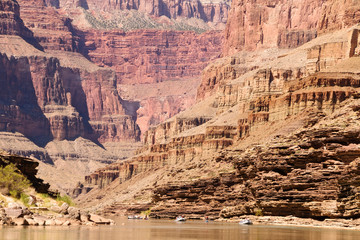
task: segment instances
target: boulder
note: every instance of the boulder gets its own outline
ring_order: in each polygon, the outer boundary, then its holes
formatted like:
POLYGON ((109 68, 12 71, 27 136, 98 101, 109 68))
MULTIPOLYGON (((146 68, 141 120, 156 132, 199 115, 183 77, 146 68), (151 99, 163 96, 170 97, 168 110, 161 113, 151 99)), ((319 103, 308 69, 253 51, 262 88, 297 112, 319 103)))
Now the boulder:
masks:
POLYGON ((19 204, 14 202, 10 202, 9 204, 8 202, 8 207, 6 208, 11 209, 22 209, 22 206, 19 204))
POLYGON ((60 219, 56 219, 55 220, 54 219, 55 225, 59 226, 63 225, 65 221, 60 219))
POLYGON ((56 213, 61 213, 62 210, 61 207, 57 206, 58 205, 54 205, 50 207, 50 211, 52 211, 56 213))
POLYGON ((69 206, 67 203, 63 203, 60 208, 61 209, 60 212, 62 214, 68 214, 68 210, 69 206))
POLYGON ((46 220, 44 225, 47 226, 55 226, 56 224, 57 223, 53 220, 51 219, 47 219, 49 220, 46 220))
POLYGON ((31 218, 25 218, 25 219, 28 224, 29 225, 33 226, 37 226, 40 224, 38 222, 31 218))
POLYGON ((89 214, 85 212, 81 212, 80 218, 81 222, 86 222, 90 221, 90 214, 89 214))
POLYGON ((80 210, 77 208, 73 207, 69 207, 67 210, 68 212, 68 216, 72 219, 80 220, 80 210))
POLYGON ((34 217, 33 220, 40 226, 44 226, 46 221, 47 220, 41 217, 34 217))
POLYGON ((15 218, 11 221, 13 221, 14 225, 19 226, 29 225, 28 221, 26 219, 22 218, 15 218))
POLYGON ((98 224, 113 224, 114 222, 113 220, 104 218, 98 215, 92 214, 90 214, 90 219, 89 219, 90 221, 95 223, 98 224))
POLYGON ((8 217, 14 218, 18 218, 24 215, 23 213, 24 213, 23 209, 19 208, 5 208, 5 212, 8 217))
POLYGON ((70 226, 71 225, 70 221, 66 221, 61 225, 66 226, 70 226))

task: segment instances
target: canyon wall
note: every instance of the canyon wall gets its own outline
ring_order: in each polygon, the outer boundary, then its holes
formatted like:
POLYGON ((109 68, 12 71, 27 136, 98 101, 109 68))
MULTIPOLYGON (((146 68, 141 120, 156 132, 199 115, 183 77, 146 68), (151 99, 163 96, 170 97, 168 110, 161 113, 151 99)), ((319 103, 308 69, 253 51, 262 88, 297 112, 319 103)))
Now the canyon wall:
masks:
POLYGON ((222 38, 222 32, 216 31, 200 34, 200 35, 193 32, 168 31, 156 30, 139 30, 130 32, 116 31, 94 31, 84 32, 82 37, 85 41, 85 46, 83 50, 87 55, 91 61, 100 66, 106 66, 112 68, 117 74, 118 81, 123 84, 151 83, 171 80, 191 78, 200 76, 202 69, 211 61, 218 57, 221 50, 222 38))
MULTIPOLYGON (((31 10, 37 9, 28 2, 28 8, 24 8, 24 14, 29 21, 24 24, 20 17, 19 6, 16 1, 5 2, 1 1, 4 15, 0 22, 8 30, 0 35, 1 69, 0 81, 2 86, 0 105, 1 148, 10 152, 37 159, 45 163, 40 164, 40 172, 42 176, 49 174, 43 168, 54 174, 46 179, 63 191, 68 191, 85 174, 97 168, 126 156, 134 149, 130 146, 123 146, 120 142, 138 142, 141 134, 135 122, 133 102, 122 100, 117 91, 117 85, 116 74, 110 69, 101 68, 92 63, 79 53, 74 53, 73 40, 66 42, 54 35, 67 37, 73 35, 69 28, 64 27, 64 21, 56 21, 63 18, 56 13, 53 19, 55 23, 51 24, 52 17, 48 16, 45 22, 41 25, 47 10, 55 10, 43 5, 38 6, 41 11, 36 16, 31 10), (112 146, 107 149, 102 144, 107 145, 108 141, 125 149, 126 154, 112 146), (33 33, 27 28, 25 24, 30 28, 40 30, 33 33), (32 33, 24 36, 21 31, 32 33), (63 173, 59 174, 59 168, 63 169, 63 173), (44 37, 40 35, 49 32, 44 37), (7 23, 15 21, 12 25, 7 23), (57 27, 60 33, 56 32, 57 27)), ((31 4, 45 4, 40 1, 35 1, 31 4)))
MULTIPOLYGON (((64 11, 51 7, 49 3, 42 1, 26 1, 20 0, 21 10, 21 16, 28 28, 34 32, 34 36, 46 52, 58 55, 60 51, 71 52, 80 52, 90 60, 99 66, 111 68, 115 71, 118 85, 118 90, 130 103, 127 108, 132 110, 126 112, 137 120, 143 134, 149 126, 157 124, 193 104, 195 99, 193 91, 189 92, 178 91, 171 94, 162 94, 166 101, 156 97, 157 93, 151 96, 147 93, 145 97, 128 98, 124 89, 128 89, 125 85, 156 83, 165 81, 182 80, 189 83, 195 88, 194 79, 199 77, 203 68, 211 61, 219 56, 223 39, 221 31, 213 31, 199 34, 189 31, 141 30, 126 32, 119 30, 102 30, 86 29, 80 30, 74 27, 72 21, 64 11), (135 108, 140 108, 138 114, 135 108)), ((94 127, 103 132, 113 131, 96 123, 94 127)), ((157 86, 162 93, 162 83, 157 86)), ((138 85, 138 89, 147 87, 138 85)), ((115 121, 125 121, 119 119, 115 121)))
POLYGON ((319 34, 351 26, 359 22, 359 6, 357 1, 333 0, 310 0, 302 1, 298 0, 289 2, 280 0, 270 2, 266 1, 260 1, 259 2, 234 0, 232 4, 225 32, 226 39, 223 51, 224 55, 231 55, 241 50, 247 50, 252 51, 256 49, 263 49, 271 47, 275 47, 286 48, 299 46, 308 41, 314 38, 319 34))
POLYGON ((256 61, 251 59, 247 70, 242 67, 246 64, 239 54, 216 61, 210 69, 216 70, 205 79, 214 79, 216 87, 203 88, 203 99, 186 111, 149 130, 145 136, 145 145, 134 157, 122 163, 115 163, 86 177, 85 181, 86 191, 80 188, 74 193, 79 194, 91 190, 88 194, 79 196, 79 202, 88 197, 102 196, 102 209, 109 214, 116 214, 127 209, 123 202, 132 201, 138 211, 151 207, 151 216, 156 217, 174 217, 182 213, 190 218, 200 218, 205 215, 215 218, 237 217, 245 214, 290 215, 320 219, 358 217, 356 198, 357 180, 357 156, 352 155, 357 147, 359 134, 350 127, 358 124, 357 112, 359 83, 358 59, 358 28, 350 28, 322 36, 294 50, 281 50, 264 54, 246 55, 262 57, 256 61), (349 116, 352 123, 345 125, 349 128, 340 131, 349 116), (112 188, 115 194, 107 196, 101 195, 112 188), (115 201, 116 195, 128 196, 115 201), (130 187, 134 192, 128 193, 130 187))
MULTIPOLYGON (((219 56, 221 50, 222 32, 216 31, 200 34, 188 31, 146 30, 132 31, 81 29, 73 25, 70 12, 62 8, 62 1, 27 0, 9 1, 0 1, 2 10, 0 43, 2 73, 0 79, 4 87, 1 102, 1 147, 12 153, 17 153, 49 163, 52 167, 41 164, 40 172, 47 180, 54 181, 46 172, 50 172, 69 189, 72 183, 56 172, 57 168, 68 169, 68 173, 73 173, 75 182, 81 174, 86 174, 96 168, 131 155, 139 143, 141 131, 145 132, 151 125, 159 123, 192 105, 195 101, 195 91, 198 85, 197 78, 207 63, 219 56), (127 88, 143 89, 144 94, 128 94, 127 88), (170 86, 173 80, 179 87, 175 89, 170 86), (71 168, 81 168, 78 172, 71 168), (11 146, 5 143, 11 141, 11 146), (150 84, 153 91, 149 91, 150 84)), ((78 6, 84 6, 85 2, 81 1, 78 6)))

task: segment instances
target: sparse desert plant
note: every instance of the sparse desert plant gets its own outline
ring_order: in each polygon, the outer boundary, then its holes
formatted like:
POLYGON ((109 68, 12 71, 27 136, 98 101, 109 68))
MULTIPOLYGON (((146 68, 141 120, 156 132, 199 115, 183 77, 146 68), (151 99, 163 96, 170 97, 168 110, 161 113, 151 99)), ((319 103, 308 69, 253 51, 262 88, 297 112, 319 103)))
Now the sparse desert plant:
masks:
POLYGON ((1 192, 7 195, 11 195, 12 197, 19 198, 24 191, 25 190, 31 186, 30 182, 26 177, 22 175, 15 165, 11 164, 8 165, 4 167, 0 167, 0 188, 1 192))

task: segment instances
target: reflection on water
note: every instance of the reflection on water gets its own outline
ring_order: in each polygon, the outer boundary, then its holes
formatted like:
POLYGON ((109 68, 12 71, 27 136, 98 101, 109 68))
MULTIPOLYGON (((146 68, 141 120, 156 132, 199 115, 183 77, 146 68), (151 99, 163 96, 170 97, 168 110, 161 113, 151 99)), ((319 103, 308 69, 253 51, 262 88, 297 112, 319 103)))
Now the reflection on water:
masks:
POLYGON ((101 239, 108 240, 125 240, 134 239, 145 240, 149 239, 154 240, 168 240, 172 239, 177 240, 203 239, 210 240, 226 239, 247 240, 344 240, 360 240, 360 231, 335 229, 317 228, 288 227, 272 226, 261 226, 257 225, 249 226, 244 226, 237 224, 193 221, 189 221, 184 223, 177 223, 173 221, 155 220, 138 220, 116 219, 117 226, 106 226, 88 227, 84 226, 78 227, 4 227, 0 228, 0 240, 97 240, 101 239))

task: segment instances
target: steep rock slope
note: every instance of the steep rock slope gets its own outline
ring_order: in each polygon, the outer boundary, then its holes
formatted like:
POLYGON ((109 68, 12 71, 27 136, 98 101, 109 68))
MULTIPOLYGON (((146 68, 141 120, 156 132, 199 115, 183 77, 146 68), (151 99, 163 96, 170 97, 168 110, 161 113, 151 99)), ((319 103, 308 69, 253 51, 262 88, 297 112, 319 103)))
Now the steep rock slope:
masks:
POLYGON ((41 160, 52 165, 40 164, 40 174, 59 189, 68 189, 84 175, 108 163, 131 156, 140 138, 140 129, 136 123, 137 119, 144 132, 151 124, 155 124, 170 117, 194 103, 196 87, 199 83, 196 79, 207 62, 217 57, 220 52, 222 37, 220 32, 213 32, 200 35, 190 32, 144 30, 127 33, 120 31, 106 31, 80 30, 73 26, 72 21, 57 1, 47 1, 37 0, 27 1, 19 0, 19 4, 15 1, 1 1, 4 14, 1 22, 4 31, 0 37, 2 74, 0 79, 4 87, 1 102, 1 137, 0 144, 4 150, 41 160), (152 82, 153 93, 134 96, 126 92, 129 87, 148 89, 147 85, 133 86, 134 82, 145 83, 152 82), (169 83, 156 83, 175 79, 179 87, 177 91, 167 91, 169 83), (147 72, 146 79, 138 72, 139 60, 145 67, 139 70, 147 72), (81 55, 82 54, 102 67, 95 65, 81 55), (191 49, 185 49, 186 43, 191 43, 191 49), (143 58, 139 59, 135 53, 141 52, 143 58), (54 184, 54 179, 59 179, 60 184, 54 184), (201 47, 200 54, 193 50, 201 47), (137 40, 140 37, 144 40, 139 44, 137 40), (128 39, 123 44, 124 37, 128 39), (120 97, 119 93, 126 98, 120 97))

